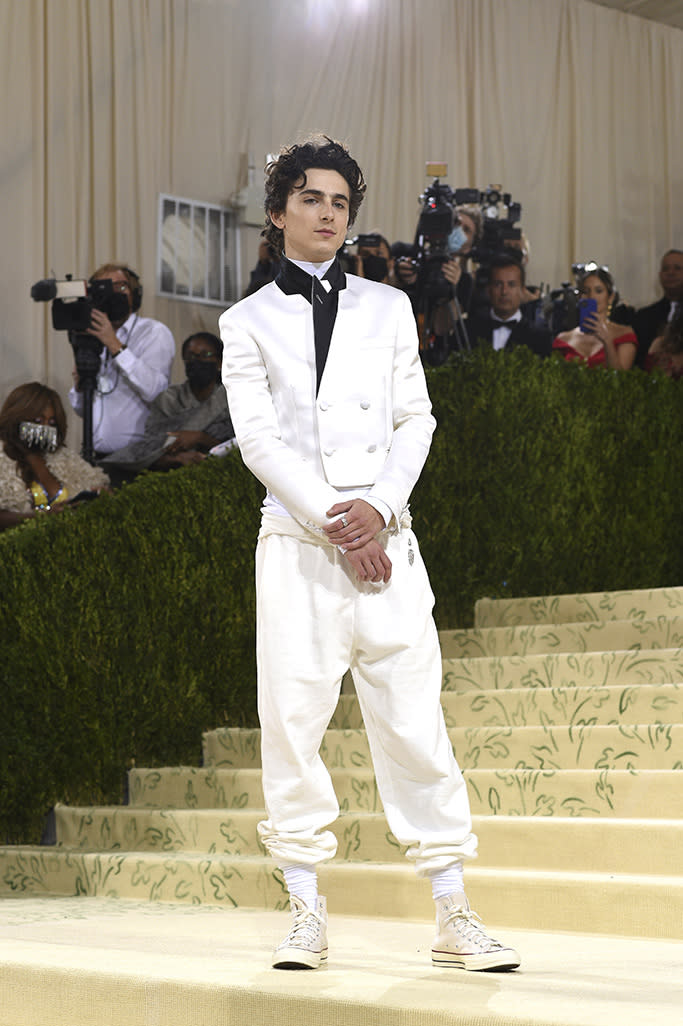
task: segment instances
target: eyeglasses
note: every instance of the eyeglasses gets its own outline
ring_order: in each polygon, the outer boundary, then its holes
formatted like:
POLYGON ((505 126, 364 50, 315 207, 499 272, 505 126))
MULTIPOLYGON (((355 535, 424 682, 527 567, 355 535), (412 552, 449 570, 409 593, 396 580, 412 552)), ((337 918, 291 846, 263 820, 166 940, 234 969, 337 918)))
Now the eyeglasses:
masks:
POLYGON ((189 350, 184 357, 185 362, 192 359, 204 361, 218 360, 218 354, 213 350, 204 350, 200 352, 189 350))

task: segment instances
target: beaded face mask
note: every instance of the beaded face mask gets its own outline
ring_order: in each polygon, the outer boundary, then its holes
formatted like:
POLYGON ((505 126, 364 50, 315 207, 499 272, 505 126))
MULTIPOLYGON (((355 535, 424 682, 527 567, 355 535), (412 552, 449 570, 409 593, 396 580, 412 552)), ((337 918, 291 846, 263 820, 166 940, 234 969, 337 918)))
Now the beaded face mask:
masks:
POLYGON ((52 425, 45 425, 33 422, 22 422, 19 426, 19 436, 20 440, 27 448, 40 449, 46 452, 53 452, 57 449, 58 439, 57 428, 52 425))

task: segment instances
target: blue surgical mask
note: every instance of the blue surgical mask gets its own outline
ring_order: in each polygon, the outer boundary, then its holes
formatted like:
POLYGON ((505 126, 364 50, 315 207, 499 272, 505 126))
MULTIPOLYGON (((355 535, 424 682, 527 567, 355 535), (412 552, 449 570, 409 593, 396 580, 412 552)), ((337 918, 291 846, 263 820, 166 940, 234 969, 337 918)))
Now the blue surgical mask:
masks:
POLYGON ((453 228, 449 235, 447 244, 449 253, 453 255, 459 253, 467 241, 467 236, 461 225, 458 223, 453 228))

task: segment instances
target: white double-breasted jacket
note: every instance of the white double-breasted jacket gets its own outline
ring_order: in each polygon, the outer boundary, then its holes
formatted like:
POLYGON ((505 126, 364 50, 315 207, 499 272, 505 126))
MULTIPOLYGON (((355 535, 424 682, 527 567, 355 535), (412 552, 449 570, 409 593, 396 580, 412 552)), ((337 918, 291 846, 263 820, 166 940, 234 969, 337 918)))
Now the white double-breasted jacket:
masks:
POLYGON ((400 290, 347 274, 345 288, 339 292, 338 312, 317 397, 312 305, 300 294, 286 295, 274 281, 227 310, 218 321, 224 345, 223 377, 236 436, 245 464, 298 521, 308 526, 327 524, 326 510, 343 498, 338 489, 369 488, 368 497, 380 499, 390 507, 397 523, 425 462, 435 425, 419 355, 415 319, 408 299, 400 290))

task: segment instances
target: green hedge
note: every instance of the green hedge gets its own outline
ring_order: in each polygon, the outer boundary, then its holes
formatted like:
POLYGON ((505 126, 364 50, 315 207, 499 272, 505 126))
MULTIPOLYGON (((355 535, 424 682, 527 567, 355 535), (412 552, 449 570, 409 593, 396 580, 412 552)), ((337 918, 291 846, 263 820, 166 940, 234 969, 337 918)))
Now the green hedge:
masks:
MULTIPOLYGON (((234 454, 168 474, 148 474, 116 493, 77 510, 39 519, 0 535, 0 789, 0 840, 36 840, 45 813, 56 800, 74 803, 115 802, 122 800, 126 766, 199 763, 201 732, 216 725, 255 723, 253 554, 263 490, 234 454)), ((510 354, 474 354, 429 372, 429 386, 439 424, 428 463, 412 499, 415 526, 432 579, 438 626, 468 626, 477 597, 669 586, 683 583, 683 556, 678 536, 683 496, 683 392, 680 384, 659 376, 587 370, 520 351, 510 354)))
POLYGON ((470 625, 476 598, 658 587, 683 584, 683 549, 679 540, 683 496, 683 384, 662 376, 597 370, 564 362, 558 356, 541 362, 524 348, 508 354, 475 353, 428 375, 430 392, 439 424, 425 470, 413 496, 415 524, 437 599, 437 620, 440 626, 470 625))

